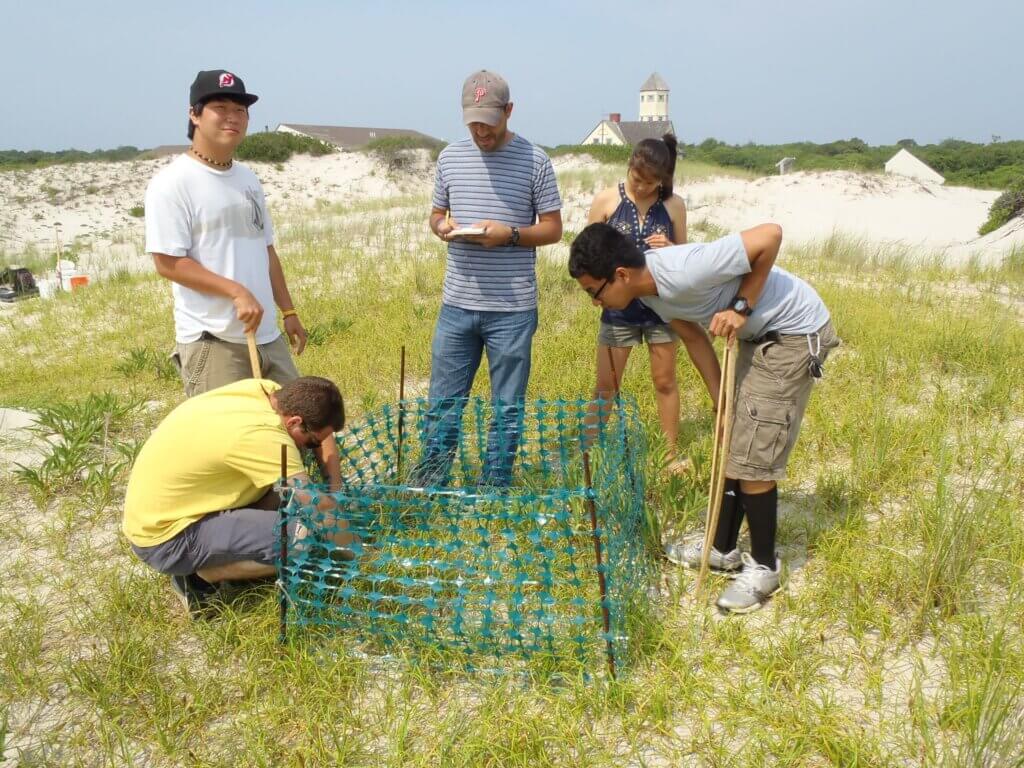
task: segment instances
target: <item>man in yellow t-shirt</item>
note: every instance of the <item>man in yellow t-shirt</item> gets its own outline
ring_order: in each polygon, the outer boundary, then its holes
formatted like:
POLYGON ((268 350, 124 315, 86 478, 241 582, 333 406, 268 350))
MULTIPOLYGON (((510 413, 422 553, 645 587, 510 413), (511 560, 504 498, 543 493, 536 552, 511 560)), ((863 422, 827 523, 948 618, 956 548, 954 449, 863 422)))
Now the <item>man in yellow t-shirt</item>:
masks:
POLYGON ((269 380, 247 379, 200 394, 180 404, 160 424, 141 449, 128 482, 122 529, 137 556, 157 571, 170 575, 175 591, 191 614, 203 608, 221 581, 255 579, 272 575, 279 542, 277 496, 271 487, 281 477, 281 445, 287 448, 287 473, 292 480, 307 481, 298 449, 316 447, 344 427, 344 403, 335 384, 321 377, 301 377, 282 386, 269 380))

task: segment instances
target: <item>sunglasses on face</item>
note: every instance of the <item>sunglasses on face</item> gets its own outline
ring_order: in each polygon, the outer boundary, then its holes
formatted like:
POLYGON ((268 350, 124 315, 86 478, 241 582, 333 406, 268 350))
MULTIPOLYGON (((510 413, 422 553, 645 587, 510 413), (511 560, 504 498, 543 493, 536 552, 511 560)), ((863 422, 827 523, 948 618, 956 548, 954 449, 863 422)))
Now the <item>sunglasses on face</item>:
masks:
POLYGON ((302 433, 307 436, 307 440, 305 442, 303 447, 310 448, 315 448, 319 446, 321 442, 313 431, 309 429, 305 423, 301 423, 299 427, 302 433))
POLYGON ((598 300, 601 294, 609 283, 610 281, 610 277, 609 279, 605 279, 601 286, 594 292, 591 292, 588 288, 586 291, 592 300, 598 300))

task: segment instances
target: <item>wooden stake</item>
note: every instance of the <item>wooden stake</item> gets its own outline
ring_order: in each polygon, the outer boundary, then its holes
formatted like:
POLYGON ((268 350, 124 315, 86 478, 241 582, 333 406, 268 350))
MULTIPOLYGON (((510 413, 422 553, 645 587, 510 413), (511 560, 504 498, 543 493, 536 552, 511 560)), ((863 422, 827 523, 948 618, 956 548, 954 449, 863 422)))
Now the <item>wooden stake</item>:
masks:
POLYGON ((603 620, 604 632, 606 636, 606 649, 609 671, 613 680, 616 678, 616 668, 613 645, 611 640, 608 636, 610 632, 610 614, 607 602, 607 588, 605 575, 603 569, 601 540, 598 532, 596 506, 592 491, 593 491, 589 456, 589 452, 583 452, 583 463, 585 483, 588 492, 585 503, 589 511, 597 570, 603 620))
POLYGON ((725 475, 732 430, 735 389, 735 351, 733 342, 727 341, 723 353, 718 404, 714 430, 711 475, 711 480, 701 563, 696 586, 696 593, 698 598, 702 593, 709 566, 710 550, 715 537, 724 491, 725 475))
POLYGON ((250 361, 253 377, 257 379, 261 378, 261 369, 255 337, 255 332, 246 330, 246 337, 250 361))

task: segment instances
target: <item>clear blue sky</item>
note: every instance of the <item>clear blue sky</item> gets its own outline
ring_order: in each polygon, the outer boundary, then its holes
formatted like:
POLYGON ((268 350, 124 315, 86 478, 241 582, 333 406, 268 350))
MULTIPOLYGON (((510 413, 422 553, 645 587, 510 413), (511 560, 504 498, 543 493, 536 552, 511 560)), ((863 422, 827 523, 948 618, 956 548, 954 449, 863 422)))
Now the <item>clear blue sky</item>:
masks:
POLYGON ((731 142, 825 141, 856 136, 876 145, 910 137, 922 143, 953 137, 976 141, 1024 138, 1024 100, 1020 46, 1024 7, 1020 0, 924 1, 894 0, 716 0, 701 2, 548 2, 462 3, 428 0, 249 2, 89 2, 0 0, 0 93, 0 149, 87 149, 184 143, 188 87, 198 69, 233 69, 261 99, 251 110, 250 131, 287 122, 414 128, 449 141, 462 136, 459 101, 462 78, 481 66, 502 73, 510 82, 515 109, 511 127, 530 139, 548 145, 577 142, 610 110, 636 120, 638 87, 653 70, 671 85, 671 115, 682 141, 695 142, 711 136, 731 142))

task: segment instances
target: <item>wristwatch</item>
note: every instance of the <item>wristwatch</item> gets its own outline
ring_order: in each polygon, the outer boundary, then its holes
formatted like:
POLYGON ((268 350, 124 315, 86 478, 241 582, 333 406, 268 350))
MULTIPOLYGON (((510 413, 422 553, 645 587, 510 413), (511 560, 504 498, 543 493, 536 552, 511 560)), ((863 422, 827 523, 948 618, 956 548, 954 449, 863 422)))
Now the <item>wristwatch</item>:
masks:
POLYGON ((745 317, 749 317, 752 314, 753 310, 750 306, 748 301, 744 296, 737 295, 733 299, 730 305, 731 310, 745 317))
POLYGON ((506 246, 513 247, 517 246, 519 242, 520 236, 520 231, 518 227, 510 226, 511 234, 506 242, 506 246))

